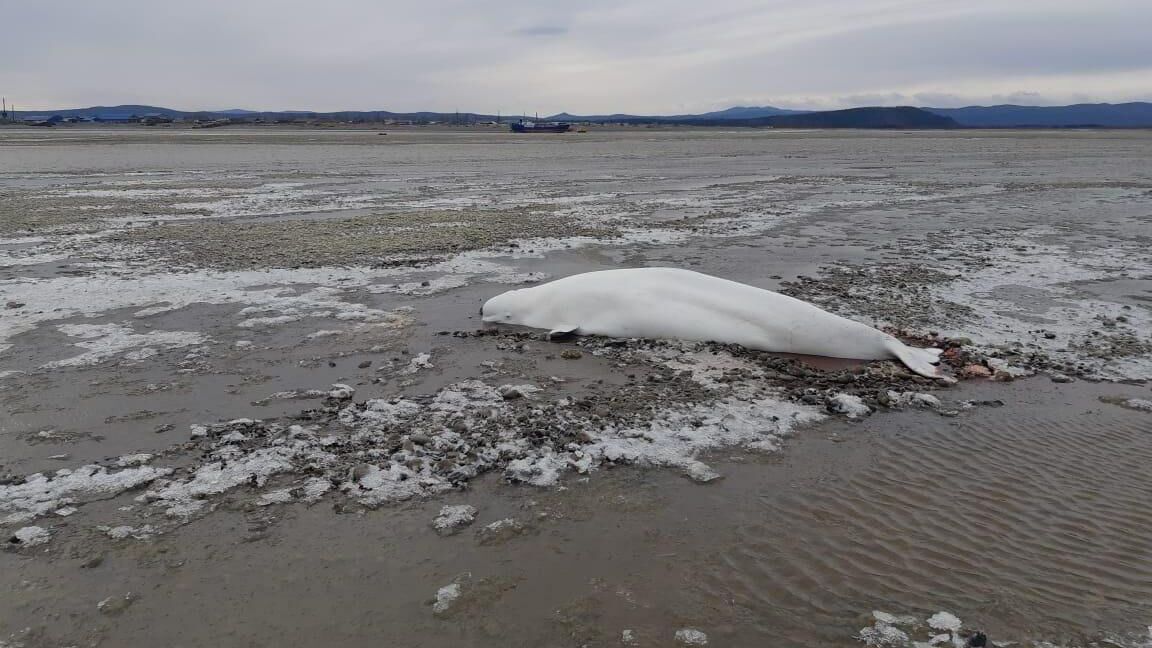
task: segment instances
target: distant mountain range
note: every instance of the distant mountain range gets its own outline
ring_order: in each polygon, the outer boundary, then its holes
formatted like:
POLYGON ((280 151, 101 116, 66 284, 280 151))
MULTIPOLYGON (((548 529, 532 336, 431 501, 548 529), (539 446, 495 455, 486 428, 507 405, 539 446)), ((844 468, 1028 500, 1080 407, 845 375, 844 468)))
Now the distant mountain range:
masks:
POLYGON ((1132 102, 1117 104, 1100 103, 1094 104, 1081 104, 1053 107, 1007 105, 987 106, 974 106, 954 109, 928 108, 930 112, 953 118, 964 127, 1068 127, 1085 126, 1108 127, 1152 127, 1152 102, 1132 102))
MULTIPOLYGON (((1007 105, 954 108, 869 107, 830 111, 806 111, 782 109, 770 106, 744 106, 706 113, 663 116, 626 114, 578 115, 564 113, 543 117, 543 121, 701 126, 827 128, 927 128, 1098 127, 1152 127, 1152 102, 1081 104, 1065 106, 1029 106, 1007 105)), ((534 119, 530 117, 468 113, 365 111, 316 112, 312 111, 253 111, 237 108, 215 111, 183 111, 149 105, 123 105, 44 111, 19 111, 17 118, 44 117, 79 118, 109 121, 135 121, 147 117, 193 120, 231 119, 273 121, 294 121, 305 120, 371 122, 389 120, 422 123, 469 123, 534 119)))
POLYGON ((599 117, 562 114, 548 117, 548 121, 568 121, 713 127, 769 127, 792 128, 956 128, 961 127, 954 119, 915 107, 867 107, 830 111, 786 111, 769 107, 757 108, 740 108, 698 115, 650 116, 615 115, 599 117))
MULTIPOLYGON (((1111 127, 1115 128, 1152 127, 1152 102, 1132 102, 1119 104, 1102 103, 1061 106, 1022 106, 1016 105, 974 106, 959 108, 942 108, 926 107, 919 110, 955 120, 951 127, 984 128, 1040 127, 1111 127)), ((618 114, 601 116, 575 116, 564 113, 546 118, 550 120, 638 123, 698 123, 725 122, 732 125, 763 120, 782 116, 828 114, 833 122, 851 121, 856 117, 864 117, 872 124, 882 113, 892 118, 899 114, 911 119, 914 114, 906 107, 889 109, 885 113, 866 108, 871 112, 852 112, 866 109, 850 109, 846 111, 809 111, 787 110, 769 106, 759 107, 734 107, 726 110, 695 115, 651 116, 618 114)), ((774 124, 769 119, 762 125, 788 125, 789 120, 777 120, 774 124)), ((916 120, 921 121, 923 116, 916 116, 916 120)))

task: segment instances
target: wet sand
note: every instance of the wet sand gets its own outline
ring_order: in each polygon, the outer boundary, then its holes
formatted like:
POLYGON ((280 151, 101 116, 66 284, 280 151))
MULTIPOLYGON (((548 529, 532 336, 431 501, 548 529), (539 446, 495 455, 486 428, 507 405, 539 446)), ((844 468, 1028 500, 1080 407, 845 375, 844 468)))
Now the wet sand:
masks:
MULTIPOLYGON (((260 506, 263 495, 298 482, 292 471, 205 497, 203 512, 178 520, 133 499, 140 490, 81 500, 78 513, 29 520, 51 529, 51 542, 2 552, 0 636, 15 645, 370 645, 621 645, 625 629, 642 645, 674 645, 678 628, 703 630, 712 645, 852 645, 874 609, 920 617, 947 609, 997 642, 1078 646, 1109 640, 1136 647, 1152 613, 1148 456, 1152 413, 1113 404, 1148 398, 1151 277, 1147 248, 1152 140, 1142 133, 648 133, 532 141, 491 134, 403 134, 383 145, 361 133, 215 133, 184 144, 167 135, 58 133, 0 145, 19 153, 17 168, 0 178, 0 208, 33 228, 3 232, 2 301, 44 290, 108 296, 76 312, 22 314, 27 305, 0 313, 8 332, 0 379, 0 468, 8 480, 144 452, 182 476, 229 446, 190 440, 189 426, 247 417, 273 421, 321 406, 318 400, 268 399, 277 392, 355 386, 354 402, 439 395, 464 381, 541 386, 543 393, 505 405, 526 435, 547 422, 530 411, 565 399, 620 411, 632 425, 685 403, 760 402, 763 389, 827 419, 773 436, 774 454, 731 447, 693 452, 723 478, 703 484, 682 477, 686 464, 608 462, 584 475, 572 469, 546 487, 507 483, 498 468, 436 494, 370 507, 356 501, 356 476, 314 501, 260 506), (595 268, 678 265, 788 292, 865 321, 974 341, 964 352, 986 364, 1042 374, 1005 383, 976 378, 949 389, 905 376, 885 362, 865 367, 742 356, 728 349, 542 342, 514 330, 476 336, 482 300, 521 283, 595 268), (165 250, 173 234, 260 224, 448 212, 450 218, 410 223, 468 222, 527 209, 536 223, 557 222, 556 236, 494 244, 504 231, 460 229, 416 259, 349 257, 345 268, 278 270, 292 251, 263 256, 249 246, 183 257, 165 250), (443 538, 430 527, 442 504, 477 506, 475 524, 443 538), (857 392, 877 413, 855 422, 824 410, 826 396, 857 392), (884 397, 885 389, 939 396, 940 407, 899 406, 884 397), (116 347, 92 365, 70 365, 85 338, 116 347), (462 594, 445 612, 432 611, 438 589, 456 581, 462 594), (155 192, 135 195, 126 172, 142 172, 155 192), (712 358, 679 377, 678 354, 712 358), (611 404, 614 393, 646 401, 642 412, 611 404), (142 539, 108 537, 116 524, 133 528, 142 539), (116 284, 145 297, 117 302, 116 284), (484 532, 484 526, 506 517, 520 524, 484 532), (405 370, 423 352, 431 368, 405 370), (260 199, 237 202, 228 185, 260 199)), ((396 228, 371 235, 411 243, 396 228)), ((337 431, 322 412, 309 419, 337 431)))

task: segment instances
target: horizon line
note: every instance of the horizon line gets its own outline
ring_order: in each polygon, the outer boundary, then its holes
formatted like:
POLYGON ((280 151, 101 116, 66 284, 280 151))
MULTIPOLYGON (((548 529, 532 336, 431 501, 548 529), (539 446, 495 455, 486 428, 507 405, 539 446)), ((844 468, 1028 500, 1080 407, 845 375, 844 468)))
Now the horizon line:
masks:
MULTIPOLYGON (((744 104, 697 112, 661 113, 627 112, 620 111, 575 113, 563 110, 547 115, 599 116, 617 115, 643 117, 670 117, 714 113, 743 108, 750 109, 768 109, 810 112, 827 112, 860 108, 886 108, 909 107, 939 110, 956 110, 970 108, 1018 107, 1023 108, 1065 108, 1075 106, 1114 106, 1132 104, 1150 104, 1152 101, 1133 100, 1129 101, 1101 101, 1060 104, 1019 104, 1009 103, 987 104, 969 104, 951 107, 913 104, 882 105, 878 104, 857 104, 834 108, 826 107, 812 108, 782 107, 770 104, 756 105, 744 104)), ((212 113, 221 114, 231 112, 316 114, 345 113, 390 113, 400 115, 426 113, 446 115, 455 114, 494 116, 498 115, 515 116, 527 116, 527 113, 506 112, 498 110, 493 112, 449 110, 427 110, 363 109, 349 108, 332 110, 310 109, 254 109, 237 107, 218 109, 183 109, 154 104, 130 103, 62 108, 22 108, 12 102, 6 102, 8 113, 46 113, 104 108, 112 109, 127 106, 139 106, 184 113, 212 113)))

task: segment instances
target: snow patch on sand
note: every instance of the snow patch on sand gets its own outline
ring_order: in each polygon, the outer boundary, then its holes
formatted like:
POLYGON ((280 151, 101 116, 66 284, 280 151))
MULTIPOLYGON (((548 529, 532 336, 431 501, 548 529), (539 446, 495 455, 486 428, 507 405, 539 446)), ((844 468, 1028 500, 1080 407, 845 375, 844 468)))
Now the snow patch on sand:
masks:
POLYGON ((412 375, 418 373, 419 371, 429 369, 434 367, 431 361, 431 357, 430 353, 425 352, 417 355, 410 360, 406 366, 397 371, 397 375, 412 375))
POLYGON ((799 426, 814 423, 826 418, 814 408, 771 397, 745 399, 730 397, 712 403, 698 404, 661 411, 646 425, 613 429, 594 437, 595 441, 584 451, 597 460, 676 467, 684 470, 688 476, 698 481, 709 481, 719 476, 713 469, 695 458, 702 451, 729 446, 740 446, 767 452, 778 451, 781 440, 799 426))
POLYGON ((705 632, 692 628, 684 628, 676 631, 674 637, 677 643, 683 646, 706 646, 708 643, 708 638, 705 632))
POLYGON ((146 466, 131 468, 113 472, 102 466, 89 465, 74 469, 61 469, 50 475, 38 473, 29 476, 20 484, 0 485, 0 524, 9 524, 32 519, 45 515, 68 504, 80 504, 79 498, 111 496, 150 482, 171 473, 171 470, 146 466))
POLYGON ((125 354, 128 361, 138 361, 153 356, 158 352, 151 348, 157 346, 172 349, 202 344, 208 341, 208 337, 200 333, 184 331, 153 331, 141 334, 123 324, 65 324, 57 327, 63 334, 80 339, 73 345, 89 350, 83 354, 43 364, 41 369, 53 369, 97 364, 120 354, 125 354))
POLYGON ((404 310, 383 311, 344 299, 350 291, 374 281, 382 272, 366 268, 354 269, 314 269, 224 272, 214 271, 61 277, 46 279, 25 278, 0 281, 0 288, 9 300, 25 303, 26 307, 5 313, 4 326, 0 327, 0 344, 43 323, 79 317, 94 317, 114 309, 137 308, 145 317, 177 310, 196 304, 238 305, 238 326, 245 328, 270 327, 310 317, 327 317, 370 324, 401 326, 409 322, 404 310))
POLYGON ((436 597, 432 609, 434 614, 440 615, 448 612, 451 607, 461 596, 461 586, 457 583, 453 583, 442 587, 437 592, 436 597))
POLYGON ((39 526, 27 526, 14 531, 13 536, 22 546, 29 547, 45 544, 51 540, 51 533, 49 530, 39 526))
POLYGON ((474 506, 466 505, 444 505, 433 522, 434 530, 443 535, 453 534, 475 521, 478 511, 474 506))
POLYGON ((975 315, 974 321, 964 321, 960 331, 955 322, 941 322, 947 335, 972 337, 981 346, 1011 345, 1020 342, 1065 362, 1086 364, 1097 377, 1108 379, 1152 379, 1152 312, 1085 295, 1078 283, 1152 274, 1152 263, 1144 259, 1140 251, 1113 249, 1086 250, 1057 245, 1032 245, 1025 252, 1006 244, 989 253, 998 262, 986 268, 964 271, 957 280, 929 287, 940 299, 970 307, 975 315), (1134 343, 1131 351, 1116 350, 1110 341, 1127 339, 1134 343), (1044 297, 1019 298, 1012 295, 1022 289, 1044 297))
POLYGON ((139 527, 135 527, 124 525, 112 527, 108 526, 102 526, 96 527, 110 538, 116 540, 122 540, 130 538, 138 540, 147 540, 160 532, 151 525, 146 524, 139 527))
POLYGON ((261 486, 271 475, 290 471, 293 466, 291 461, 297 453, 294 448, 272 447, 255 450, 249 454, 240 454, 227 460, 215 461, 199 467, 190 478, 181 480, 168 480, 141 496, 142 501, 149 501, 167 508, 167 513, 174 517, 181 517, 201 509, 207 496, 219 494, 243 484, 261 486))
POLYGON ((828 399, 827 407, 830 412, 843 414, 850 419, 854 419, 866 417, 872 413, 872 409, 858 396, 844 393, 838 393, 828 399))

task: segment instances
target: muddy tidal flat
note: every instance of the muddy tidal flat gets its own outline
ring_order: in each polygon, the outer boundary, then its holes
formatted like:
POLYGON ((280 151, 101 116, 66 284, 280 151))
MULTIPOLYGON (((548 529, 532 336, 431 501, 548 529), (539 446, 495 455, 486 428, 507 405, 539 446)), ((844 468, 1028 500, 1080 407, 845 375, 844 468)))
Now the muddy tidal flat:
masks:
POLYGON ((0 136, 0 648, 86 646, 901 646, 1152 647, 1152 133, 1145 131, 990 131, 908 132, 642 129, 528 136, 477 130, 7 129, 0 136), (643 266, 679 266, 781 291, 943 352, 949 382, 912 376, 902 365, 767 354, 721 344, 598 337, 550 341, 538 331, 483 325, 478 308, 499 292, 585 271, 643 266))

